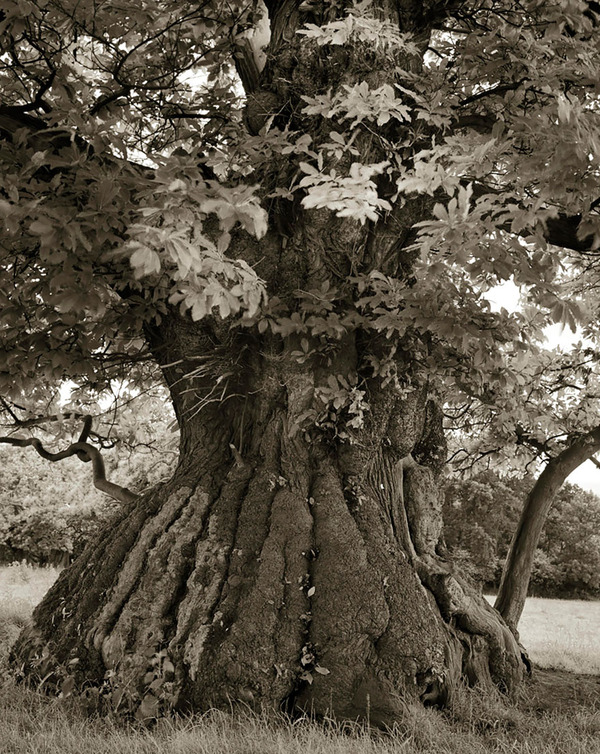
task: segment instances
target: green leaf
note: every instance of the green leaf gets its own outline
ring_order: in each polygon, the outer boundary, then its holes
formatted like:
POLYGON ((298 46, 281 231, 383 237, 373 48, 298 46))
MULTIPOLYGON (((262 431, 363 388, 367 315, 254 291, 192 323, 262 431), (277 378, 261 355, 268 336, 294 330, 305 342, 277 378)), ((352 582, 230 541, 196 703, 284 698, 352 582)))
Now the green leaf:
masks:
POLYGON ((141 722, 147 722, 157 718, 159 713, 159 700, 152 694, 146 694, 143 698, 135 713, 135 719, 141 722))

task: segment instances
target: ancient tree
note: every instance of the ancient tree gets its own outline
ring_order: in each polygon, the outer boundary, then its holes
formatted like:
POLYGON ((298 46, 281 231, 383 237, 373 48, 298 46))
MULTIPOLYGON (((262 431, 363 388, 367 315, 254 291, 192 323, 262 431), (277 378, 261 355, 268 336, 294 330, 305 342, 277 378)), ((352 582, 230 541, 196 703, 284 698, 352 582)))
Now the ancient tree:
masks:
POLYGON ((585 261, 594 277, 598 151, 596 16, 585 3, 496 0, 346 2, 145 0, 137 3, 33 2, 5 4, 2 21, 0 144, 2 393, 8 406, 24 405, 22 396, 68 378, 99 392, 117 379, 142 380, 154 363, 168 386, 181 432, 179 465, 171 481, 132 501, 59 579, 43 601, 13 651, 13 665, 23 676, 65 693, 82 693, 145 719, 175 709, 204 709, 242 701, 257 707, 393 722, 411 700, 444 705, 462 682, 513 691, 525 672, 520 645, 499 615, 452 568, 439 546, 441 502, 437 482, 446 459, 441 404, 467 394, 481 400, 520 383, 515 357, 527 358, 531 343, 525 314, 491 311, 483 293, 512 276, 544 322, 584 317, 576 302, 560 300, 566 271, 585 261))

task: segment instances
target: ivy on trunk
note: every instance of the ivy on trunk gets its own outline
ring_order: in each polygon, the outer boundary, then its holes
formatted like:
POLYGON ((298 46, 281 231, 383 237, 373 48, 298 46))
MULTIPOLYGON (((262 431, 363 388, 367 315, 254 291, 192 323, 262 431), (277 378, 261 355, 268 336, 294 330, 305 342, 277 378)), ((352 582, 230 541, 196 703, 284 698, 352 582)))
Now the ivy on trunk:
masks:
POLYGON ((205 339, 204 329, 174 314, 153 330, 152 345, 169 379, 183 433, 181 461, 172 481, 125 507, 119 520, 111 524, 61 576, 35 613, 33 627, 21 635, 12 659, 25 673, 63 690, 75 688, 144 719, 174 709, 206 709, 239 701, 252 706, 392 724, 408 699, 444 706, 462 680, 514 691, 524 669, 517 641, 495 611, 437 554, 441 525, 441 502, 437 482, 445 454, 440 412, 424 388, 407 397, 373 379, 368 386, 369 409, 351 444, 327 435, 327 428, 303 427, 301 417, 312 406, 318 377, 314 369, 267 342, 244 349, 244 334, 219 345, 218 369, 228 353, 233 369, 230 400, 208 404, 194 415, 194 401, 201 400, 203 378, 178 376, 196 362, 188 347, 205 339), (180 352, 179 367, 169 366, 180 352))

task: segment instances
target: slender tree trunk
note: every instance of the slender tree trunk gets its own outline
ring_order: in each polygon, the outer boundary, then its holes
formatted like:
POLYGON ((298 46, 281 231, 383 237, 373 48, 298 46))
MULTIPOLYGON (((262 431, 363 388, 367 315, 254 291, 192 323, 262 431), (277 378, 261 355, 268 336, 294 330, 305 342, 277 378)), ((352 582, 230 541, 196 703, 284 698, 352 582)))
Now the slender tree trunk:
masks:
POLYGON ((556 494, 571 473, 579 466, 600 450, 600 426, 594 430, 579 438, 569 447, 549 462, 539 477, 527 498, 507 556, 495 605, 507 623, 516 631, 525 604, 535 553, 544 524, 556 494))

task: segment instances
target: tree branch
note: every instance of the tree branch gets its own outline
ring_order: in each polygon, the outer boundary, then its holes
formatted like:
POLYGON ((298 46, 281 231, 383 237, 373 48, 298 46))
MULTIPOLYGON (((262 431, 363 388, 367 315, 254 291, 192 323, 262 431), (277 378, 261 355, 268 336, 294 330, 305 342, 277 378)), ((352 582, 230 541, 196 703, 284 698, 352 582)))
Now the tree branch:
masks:
POLYGON ((546 454, 550 459, 551 453, 547 441, 543 442, 529 435, 521 425, 517 425, 515 428, 515 433, 517 437, 517 445, 526 445, 535 450, 540 454, 546 454))
POLYGON ((589 235, 583 239, 578 238, 578 229, 582 219, 581 215, 568 216, 560 213, 557 218, 551 218, 546 221, 546 227, 545 238, 550 244, 580 252, 592 251, 594 244, 594 235, 589 235))
MULTIPOLYGON (((594 247, 595 235, 589 235, 582 239, 578 235, 578 230, 582 220, 582 214, 568 215, 560 212, 557 217, 545 219, 544 238, 549 244, 583 253, 592 251, 594 247)), ((475 198, 488 194, 499 194, 500 190, 482 183, 470 182, 473 188, 473 194, 475 198)), ((595 208, 600 201, 600 198, 592 203, 591 209, 595 208)), ((529 228, 522 230, 518 235, 527 235, 529 228)), ((502 229, 511 232, 510 222, 502 229)), ((465 121, 464 125, 470 125, 465 121)), ((464 180, 465 186, 468 181, 464 180)), ((476 125, 475 130, 479 130, 476 125)))
POLYGON ((463 106, 468 105, 481 99, 492 95, 501 94, 517 89, 526 79, 524 78, 518 81, 505 84, 499 84, 490 88, 478 92, 460 101, 458 105, 463 106))
MULTIPOLYGON (((71 143, 72 136, 69 132, 59 129, 50 129, 42 119, 30 115, 15 107, 0 105, 0 138, 10 140, 16 131, 23 128, 30 131, 29 144, 37 150, 56 149, 71 143)), ((581 252, 587 252, 592 250, 594 245, 594 236, 590 235, 581 240, 578 236, 578 229, 582 219, 581 214, 573 215, 559 214, 558 217, 546 220, 544 237, 549 244, 581 252)), ((474 187, 475 196, 487 193, 496 193, 493 188, 481 184, 474 187)), ((83 149, 93 153, 93 148, 82 139, 75 137, 76 143, 83 149)), ((141 172, 148 169, 135 165, 141 172)), ((464 119, 463 126, 469 124, 464 119)))
MULTIPOLYGON (((50 128, 43 119, 37 117, 24 112, 19 106, 8 106, 0 104, 0 138, 10 141, 17 130, 24 129, 29 132, 27 141, 28 145, 39 151, 47 150, 56 151, 71 145, 74 136, 62 127, 50 128)), ((81 137, 74 135, 75 144, 84 151, 93 154, 93 147, 81 137)))
POLYGON ((92 416, 87 416, 78 441, 73 443, 64 450, 54 453, 47 451, 39 438, 0 437, 0 442, 18 447, 33 447, 41 457, 52 462, 56 462, 75 455, 84 462, 92 462, 93 482, 95 487, 119 502, 126 503, 134 502, 140 496, 127 488, 107 480, 104 462, 99 450, 86 441, 91 430, 92 416))
MULTIPOLYGON (((0 404, 9 414, 13 420, 13 424, 0 424, 2 426, 10 430, 29 429, 33 427, 40 427, 45 424, 60 421, 64 419, 83 419, 84 425, 79 442, 85 442, 88 438, 92 438, 98 443, 102 449, 109 449, 115 447, 116 441, 104 435, 91 431, 92 423, 93 419, 90 415, 77 412, 68 412, 60 414, 53 414, 33 417, 28 419, 21 419, 12 411, 3 398, 0 398, 0 404)), ((87 457, 81 460, 89 461, 87 457)))

